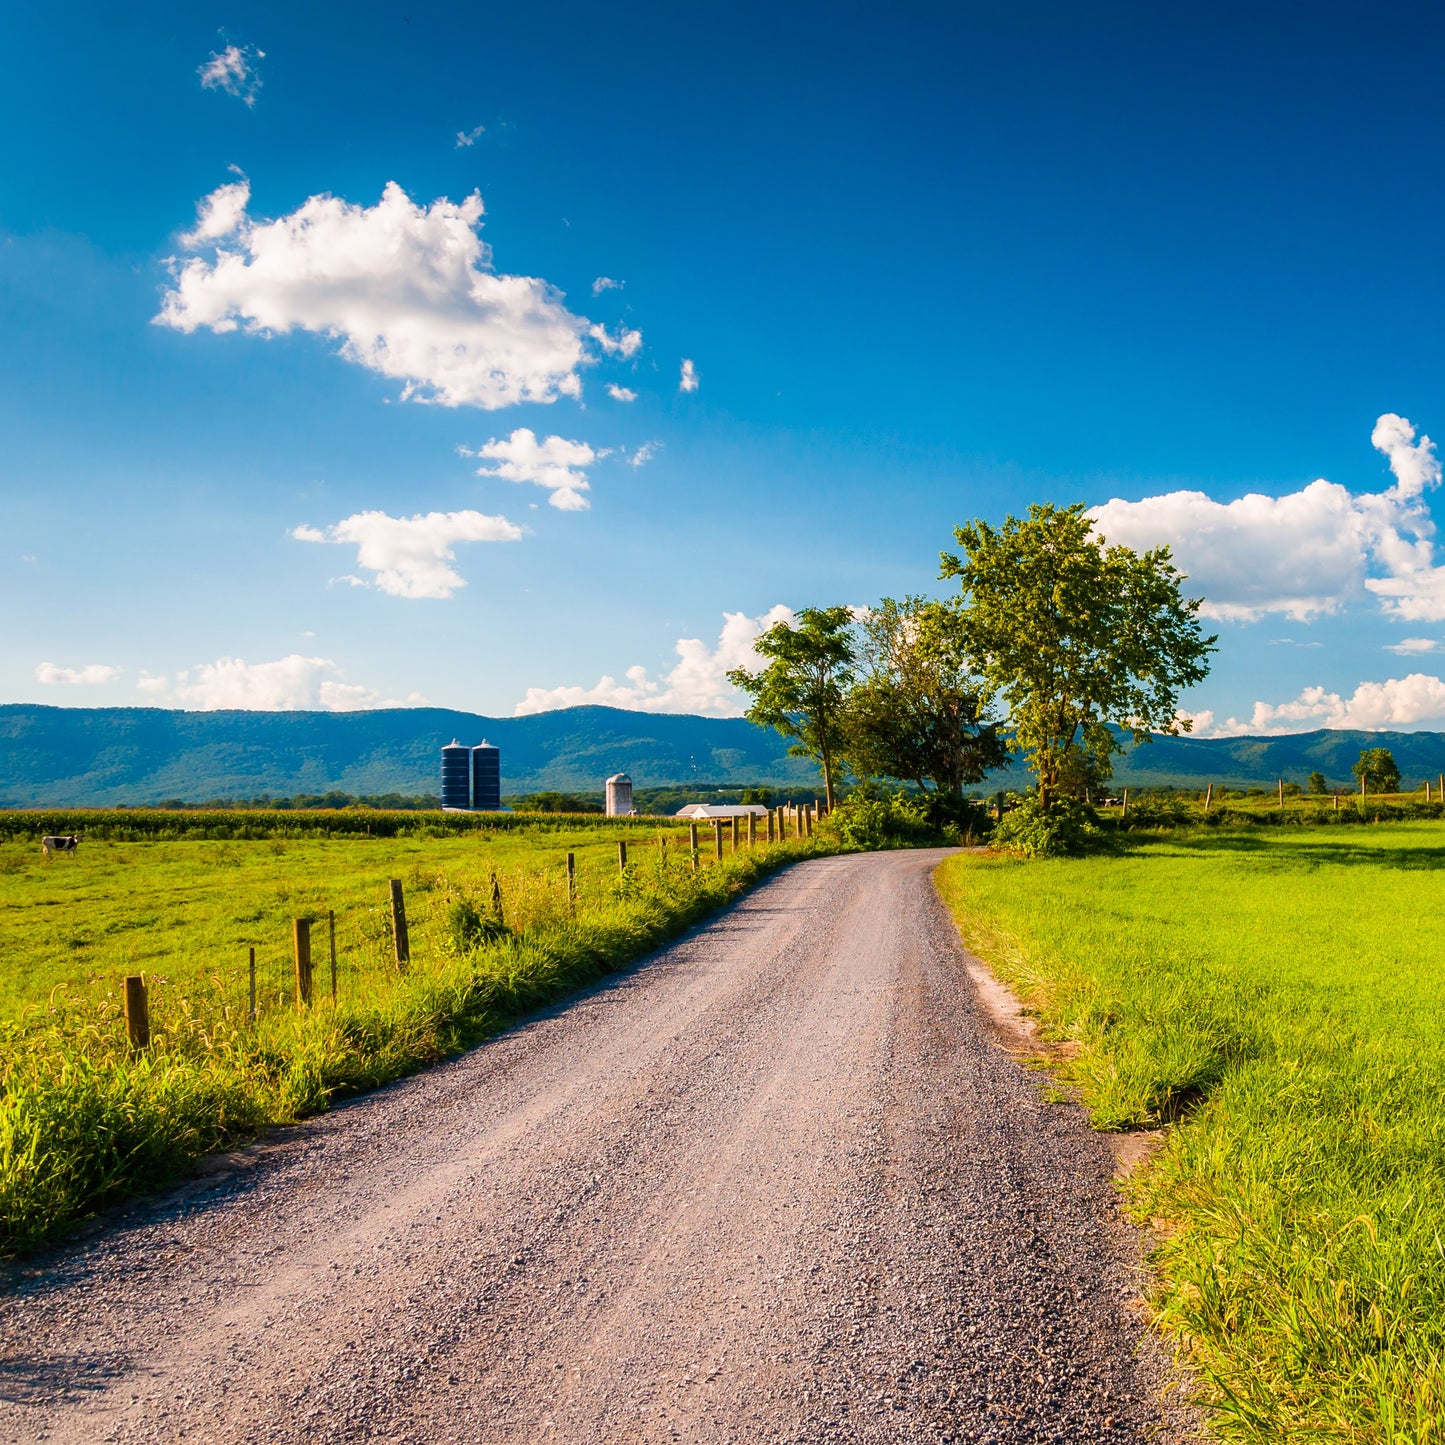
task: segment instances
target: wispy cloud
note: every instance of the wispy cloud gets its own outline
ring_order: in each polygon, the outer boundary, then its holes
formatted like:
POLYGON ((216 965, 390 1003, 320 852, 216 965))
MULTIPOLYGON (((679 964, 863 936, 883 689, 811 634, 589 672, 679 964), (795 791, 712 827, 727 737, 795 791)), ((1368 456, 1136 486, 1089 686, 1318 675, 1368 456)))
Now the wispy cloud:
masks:
POLYGON ((460 131, 456 133, 455 149, 468 148, 474 146, 478 139, 485 133, 486 127, 482 125, 478 125, 468 131, 460 131))
POLYGON ((625 287, 625 281, 615 279, 605 276, 598 276, 592 284, 592 295, 597 296, 608 290, 619 290, 625 287))
POLYGON ((649 462, 664 445, 661 441, 652 440, 643 443, 636 448, 628 459, 630 464, 634 467, 641 467, 649 462))
MULTIPOLYGON (((366 511, 347 518, 324 530, 302 524, 291 531, 296 540, 311 543, 353 544, 357 547, 357 566, 376 575, 371 585, 388 595, 409 599, 446 599, 468 584, 452 565, 457 544, 468 542, 506 542, 520 540, 522 530, 501 516, 490 516, 473 511, 437 512, 397 518, 380 511, 366 511)), ((367 585, 360 578, 350 576, 332 579, 351 585, 367 585)))
POLYGON ((1385 650, 1403 656, 1422 655, 1441 651, 1441 643, 1436 639, 1416 637, 1408 637, 1397 643, 1386 645, 1385 650))
POLYGON ((123 669, 117 666, 98 664, 90 664, 77 668, 70 668, 46 661, 37 665, 34 674, 37 681, 45 685, 69 685, 90 686, 103 685, 114 681, 122 675, 123 669))
POLYGON ((374 688, 344 681, 344 673, 332 659, 292 654, 274 661, 253 663, 229 656, 181 671, 174 675, 143 673, 136 686, 154 699, 201 711, 229 709, 253 711, 341 711, 426 705, 426 698, 415 692, 404 699, 388 698, 374 688))
POLYGON ((726 613, 715 647, 697 638, 678 639, 675 647, 678 663, 659 679, 650 678, 647 669, 639 664, 626 670, 620 683, 613 675, 603 675, 594 686, 531 687, 513 713, 520 716, 586 704, 610 706, 654 713, 689 713, 713 716, 738 716, 745 710, 743 700, 727 679, 727 672, 740 666, 756 666, 755 639, 779 620, 793 624, 793 610, 779 604, 757 618, 741 613, 726 613))
POLYGON ((609 395, 615 400, 625 403, 630 403, 636 400, 638 394, 635 390, 613 383, 608 383, 606 388, 609 395))
POLYGON ((683 359, 681 366, 679 385, 679 390, 684 393, 692 393, 698 390, 700 382, 694 363, 691 359, 683 359))
POLYGON ((248 106, 254 106, 257 93, 262 85, 256 62, 264 58, 265 53, 252 45, 239 46, 229 43, 222 52, 212 52, 209 59, 199 67, 197 73, 203 88, 220 90, 243 101, 248 106))

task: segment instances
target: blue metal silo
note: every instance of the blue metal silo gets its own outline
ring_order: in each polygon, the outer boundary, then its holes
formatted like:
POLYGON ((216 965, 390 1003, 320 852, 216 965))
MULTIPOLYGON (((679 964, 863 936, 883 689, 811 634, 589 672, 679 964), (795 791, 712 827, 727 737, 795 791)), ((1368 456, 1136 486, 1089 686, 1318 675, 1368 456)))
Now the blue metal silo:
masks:
POLYGON ((455 739, 441 750, 441 800, 443 809, 468 810, 470 806, 469 773, 469 749, 455 739))
POLYGON ((484 741, 471 750, 473 808, 495 811, 501 807, 500 776, 500 749, 484 741))

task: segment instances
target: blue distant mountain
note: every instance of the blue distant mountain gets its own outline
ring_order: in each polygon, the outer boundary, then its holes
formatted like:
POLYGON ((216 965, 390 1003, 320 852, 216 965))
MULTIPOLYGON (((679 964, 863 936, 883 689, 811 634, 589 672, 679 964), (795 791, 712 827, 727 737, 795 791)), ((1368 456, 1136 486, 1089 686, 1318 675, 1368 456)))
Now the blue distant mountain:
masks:
MULTIPOLYGON (((0 807, 137 805, 175 798, 195 801, 318 792, 426 794, 439 791, 439 749, 454 737, 469 745, 486 739, 501 749, 504 794, 549 790, 600 793, 606 776, 625 770, 639 787, 700 784, 802 787, 816 781, 816 769, 787 754, 785 740, 742 719, 714 719, 586 706, 517 718, 492 718, 456 711, 426 708, 351 712, 191 712, 144 708, 64 708, 21 704, 0 706, 0 807)), ((1292 736, 1219 739, 1160 738, 1125 755, 1116 766, 1116 785, 1270 785, 1279 777, 1299 782, 1318 769, 1336 786, 1351 784, 1350 767, 1364 746, 1390 747, 1410 787, 1445 770, 1445 735, 1436 732, 1377 733, 1321 730, 1292 736)), ((984 788, 1016 786, 1024 779, 1021 767, 993 776, 984 788)))

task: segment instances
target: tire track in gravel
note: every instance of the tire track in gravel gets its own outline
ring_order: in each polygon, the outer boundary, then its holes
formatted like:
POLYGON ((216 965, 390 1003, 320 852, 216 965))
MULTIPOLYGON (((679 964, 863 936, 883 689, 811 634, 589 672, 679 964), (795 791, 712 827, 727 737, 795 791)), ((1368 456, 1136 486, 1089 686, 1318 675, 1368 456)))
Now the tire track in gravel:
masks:
POLYGON ((995 1043, 930 875, 940 852, 828 858, 794 866, 651 960, 450 1063, 283 1133, 174 1195, 107 1218, 77 1242, 12 1270, 0 1306, 0 1438, 63 1441, 262 1440, 527 1441, 1078 1441, 1188 1438, 1158 1402, 1166 1377, 1135 1306, 1137 1246, 1117 1216, 1109 1151, 1073 1107, 1045 1103, 1033 1077, 995 1043))

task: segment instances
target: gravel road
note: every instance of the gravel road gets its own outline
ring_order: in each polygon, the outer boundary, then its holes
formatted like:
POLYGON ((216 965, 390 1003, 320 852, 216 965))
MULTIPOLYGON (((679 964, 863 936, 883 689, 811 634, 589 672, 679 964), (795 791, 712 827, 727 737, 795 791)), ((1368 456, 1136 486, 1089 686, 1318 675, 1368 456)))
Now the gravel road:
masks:
POLYGON ((1046 1102, 1038 1079, 1001 1048, 929 875, 941 852, 827 858, 796 866, 650 961, 452 1062, 241 1152, 176 1193, 109 1217, 76 1242, 10 1272, 0 1299, 0 1438, 31 1441, 344 1440, 527 1442, 1115 1441, 1186 1438, 1158 1400, 1166 1378, 1137 1313, 1137 1245, 1117 1217, 1110 1152, 1072 1106, 1046 1102))

